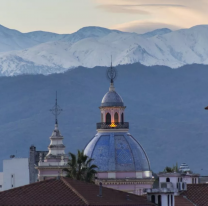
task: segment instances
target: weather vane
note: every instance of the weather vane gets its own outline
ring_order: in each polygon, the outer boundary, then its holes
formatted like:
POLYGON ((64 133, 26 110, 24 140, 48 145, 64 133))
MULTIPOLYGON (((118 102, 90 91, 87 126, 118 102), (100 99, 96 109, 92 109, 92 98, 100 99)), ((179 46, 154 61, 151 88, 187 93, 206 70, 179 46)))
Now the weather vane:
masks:
POLYGON ((57 91, 56 93, 56 98, 54 107, 51 109, 50 110, 55 117, 55 124, 58 124, 58 122, 57 118, 59 114, 63 111, 57 103, 57 91))
POLYGON ((111 66, 107 71, 107 75, 108 77, 111 81, 112 84, 114 80, 115 79, 117 74, 115 68, 113 68, 112 63, 112 55, 111 58, 111 66))

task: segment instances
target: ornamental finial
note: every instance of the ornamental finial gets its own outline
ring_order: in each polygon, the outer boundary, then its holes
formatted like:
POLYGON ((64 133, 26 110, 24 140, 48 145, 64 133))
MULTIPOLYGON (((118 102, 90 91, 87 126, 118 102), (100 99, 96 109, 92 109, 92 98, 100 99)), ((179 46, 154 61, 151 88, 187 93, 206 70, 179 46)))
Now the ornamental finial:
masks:
POLYGON ((111 84, 113 84, 114 80, 115 79, 117 74, 115 68, 113 68, 112 63, 112 54, 111 56, 111 66, 107 71, 107 75, 110 80, 111 84))
POLYGON ((56 126, 58 123, 58 119, 57 119, 59 114, 63 111, 60 107, 57 102, 57 90, 56 92, 56 96, 55 103, 54 107, 50 110, 55 117, 55 122, 56 126))

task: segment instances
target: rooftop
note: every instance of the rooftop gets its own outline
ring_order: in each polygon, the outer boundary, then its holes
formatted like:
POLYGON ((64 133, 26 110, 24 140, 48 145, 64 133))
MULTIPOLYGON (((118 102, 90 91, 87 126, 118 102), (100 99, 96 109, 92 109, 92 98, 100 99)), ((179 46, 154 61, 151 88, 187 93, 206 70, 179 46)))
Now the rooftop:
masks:
POLYGON ((184 191, 181 195, 181 196, 185 196, 187 198, 193 203, 198 206, 204 206, 208 205, 208 184, 188 184, 187 187, 187 191, 184 191))
POLYGON ((161 172, 157 174, 159 175, 157 176, 162 177, 174 177, 189 176, 196 177, 201 176, 199 174, 189 173, 191 172, 186 173, 180 172, 161 172))
POLYGON ((182 196, 175 196, 175 206, 196 206, 194 204, 189 201, 189 200, 182 196))
POLYGON ((155 205, 149 202, 148 202, 146 197, 140 196, 135 195, 120 191, 103 187, 102 190, 102 197, 98 196, 99 192, 99 186, 94 184, 88 183, 67 178, 62 177, 58 180, 56 179, 52 179, 35 183, 28 185, 12 189, 6 191, 0 192, 0 206, 6 205, 15 206, 36 206, 53 206, 62 205, 67 206, 74 205, 72 206, 85 205, 94 205, 104 206, 111 205, 140 206, 151 206, 155 205))

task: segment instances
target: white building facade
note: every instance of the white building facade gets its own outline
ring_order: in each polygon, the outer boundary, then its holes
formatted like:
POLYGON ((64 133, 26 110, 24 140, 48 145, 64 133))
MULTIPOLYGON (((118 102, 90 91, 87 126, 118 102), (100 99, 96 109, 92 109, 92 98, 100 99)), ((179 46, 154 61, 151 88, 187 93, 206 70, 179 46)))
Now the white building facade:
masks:
POLYGON ((188 173, 190 172, 184 173, 175 172, 169 173, 163 172, 158 174, 159 180, 159 188, 149 189, 147 189, 147 197, 150 202, 155 203, 159 206, 175 206, 175 196, 179 196, 182 192, 187 190, 187 184, 198 184, 199 182, 199 176, 198 174, 188 173))
POLYGON ((4 160, 3 163, 3 175, 2 173, 3 181, 3 185, 2 190, 6 190, 25 185, 29 184, 29 165, 28 163, 29 159, 27 158, 10 158, 12 159, 4 160))

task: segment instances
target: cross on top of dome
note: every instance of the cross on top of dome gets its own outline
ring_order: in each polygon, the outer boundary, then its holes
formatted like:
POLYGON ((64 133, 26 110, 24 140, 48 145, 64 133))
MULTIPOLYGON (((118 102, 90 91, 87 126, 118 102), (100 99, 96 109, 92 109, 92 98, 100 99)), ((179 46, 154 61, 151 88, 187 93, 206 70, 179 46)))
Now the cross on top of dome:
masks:
POLYGON ((55 124, 58 124, 58 119, 57 119, 59 114, 63 111, 57 103, 57 92, 56 90, 56 95, 55 104, 53 108, 51 109, 50 110, 55 117, 55 124))
POLYGON ((117 73, 115 69, 112 65, 112 55, 111 58, 111 66, 107 71, 107 75, 111 82, 112 84, 117 75, 117 73))

